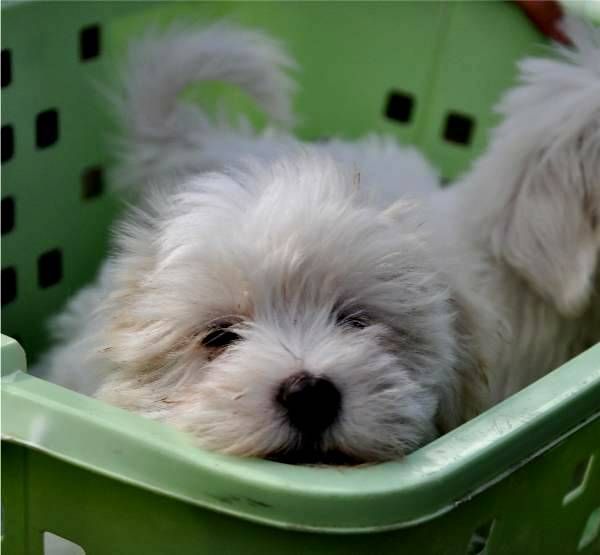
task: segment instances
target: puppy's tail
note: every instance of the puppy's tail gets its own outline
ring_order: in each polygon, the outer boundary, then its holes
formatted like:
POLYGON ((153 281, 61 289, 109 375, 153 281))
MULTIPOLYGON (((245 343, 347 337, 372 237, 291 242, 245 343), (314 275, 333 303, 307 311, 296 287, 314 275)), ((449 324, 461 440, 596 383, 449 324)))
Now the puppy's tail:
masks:
MULTIPOLYGON (((190 145, 190 133, 210 133, 211 125, 205 114, 195 106, 182 102, 178 96, 188 85, 209 81, 219 81, 229 83, 239 87, 252 98, 271 120, 285 126, 293 124, 291 98, 295 83, 286 72, 295 67, 295 63, 284 51, 280 44, 259 31, 243 29, 232 24, 221 22, 198 30, 175 25, 163 33, 153 29, 131 45, 122 74, 122 88, 113 100, 124 127, 120 151, 121 163, 114 175, 119 186, 130 186, 142 176, 134 169, 165 164, 171 149, 181 157, 181 146, 190 145)), ((152 175, 148 170, 143 175, 152 175)))

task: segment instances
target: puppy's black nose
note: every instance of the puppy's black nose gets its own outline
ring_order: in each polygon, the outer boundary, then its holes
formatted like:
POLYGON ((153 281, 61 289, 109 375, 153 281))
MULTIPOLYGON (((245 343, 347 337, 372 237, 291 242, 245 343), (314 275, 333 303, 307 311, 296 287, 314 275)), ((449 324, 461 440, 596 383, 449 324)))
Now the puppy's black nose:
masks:
POLYGON ((341 405, 341 394, 334 384, 326 377, 317 377, 306 371, 302 371, 287 378, 279 388, 276 399, 279 404, 285 409, 287 417, 291 425, 307 436, 314 436, 320 434, 333 423, 339 412, 341 405))

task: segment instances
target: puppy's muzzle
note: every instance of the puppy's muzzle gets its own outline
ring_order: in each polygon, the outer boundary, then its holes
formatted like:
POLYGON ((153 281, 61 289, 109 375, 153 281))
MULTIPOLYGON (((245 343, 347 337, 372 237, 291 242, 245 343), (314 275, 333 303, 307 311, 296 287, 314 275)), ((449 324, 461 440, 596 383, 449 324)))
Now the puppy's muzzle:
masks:
POLYGON ((332 425, 338 416, 341 408, 341 395, 338 389, 326 376, 315 376, 305 370, 287 378, 281 385, 276 396, 277 403, 284 409, 287 420, 301 434, 304 439, 311 440, 316 440, 326 429, 332 425))

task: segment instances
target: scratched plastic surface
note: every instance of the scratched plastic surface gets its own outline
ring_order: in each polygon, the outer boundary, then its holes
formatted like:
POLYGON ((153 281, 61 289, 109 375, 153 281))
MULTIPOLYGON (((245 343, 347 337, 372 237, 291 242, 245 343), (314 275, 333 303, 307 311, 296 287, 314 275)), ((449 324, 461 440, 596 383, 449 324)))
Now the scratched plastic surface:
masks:
MULTIPOLYGON (((2 462, 3 552, 41 554, 44 530, 81 544, 88 554, 233 553, 438 553, 539 554, 600 553, 600 417, 600 346, 596 346, 507 401, 400 462, 349 469, 292 467, 264 461, 235 459, 195 449, 184 434, 28 376, 22 347, 2 336, 2 462)), ((98 181, 82 181, 82 175, 108 165, 110 120, 90 83, 109 76, 128 39, 150 22, 182 17, 205 22, 225 15, 242 23, 263 27, 284 40, 303 68, 296 107, 303 119, 298 134, 308 139, 337 134, 355 137, 371 129, 394 134, 399 140, 420 145, 448 178, 459 174, 485 145, 487 128, 495 122, 491 107, 514 77, 514 61, 524 53, 539 52, 542 39, 510 3, 353 2, 349 3, 202 3, 18 2, 2 6, 2 49, 10 51, 12 80, 2 88, 2 125, 14 128, 14 150, 2 166, 2 198, 14 199, 14 227, 2 237, 2 268, 16 273, 16 294, 3 308, 3 332, 18 336, 31 361, 46 343, 43 322, 73 291, 92 278, 105 249, 108 226, 118 206, 98 181), (441 125, 449 109, 472 115, 475 125, 469 145, 451 144, 442 138, 441 125), (57 109, 59 120, 58 141, 46 149, 35 148, 34 123, 37 113, 57 109), (384 103, 390 90, 401 90, 413 96, 413 114, 407 123, 384 118, 384 103), (36 275, 40 254, 61 249, 61 280, 42 288, 36 275), (86 45, 88 58, 81 60, 81 31, 94 38, 99 42, 86 45)), ((217 95, 261 124, 261 115, 236 91, 216 89, 203 99, 210 104, 217 95)))

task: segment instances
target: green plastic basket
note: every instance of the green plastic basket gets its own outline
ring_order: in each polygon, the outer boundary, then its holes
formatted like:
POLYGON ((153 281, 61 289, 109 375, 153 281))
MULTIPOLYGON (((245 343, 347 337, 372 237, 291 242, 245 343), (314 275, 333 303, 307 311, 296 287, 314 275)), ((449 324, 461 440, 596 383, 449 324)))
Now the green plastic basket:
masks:
MULTIPOLYGON (((485 146, 488 128, 497 121, 490 108, 515 78, 515 60, 527 53, 542 53, 544 40, 514 4, 506 2, 202 3, 4 2, 2 14, 2 292, 4 332, 18 340, 2 337, 2 549, 8 555, 43 553, 45 531, 78 543, 88 555, 199 553, 482 554, 492 555, 600 553, 600 344, 484 414, 398 462, 354 468, 309 468, 228 457, 196 449, 177 431, 27 375, 24 346, 31 361, 48 345, 43 323, 79 286, 92 279, 105 250, 108 231, 119 205, 107 192, 103 173, 109 161, 110 120, 93 84, 114 77, 111 60, 118 59, 128 39, 149 23, 183 17, 200 22, 226 16, 245 25, 262 27, 283 40, 302 66, 296 109, 303 119, 298 134, 307 139, 336 135, 354 137, 373 129, 420 146, 449 179, 458 175, 485 146), (454 112, 470 123, 466 139, 444 139, 447 116, 454 112), (391 97, 404 106, 396 120, 384 116, 391 97)), ((250 110, 248 100, 235 91, 219 90, 232 108, 250 110)), ((590 2, 576 5, 581 12, 599 15, 590 2)), ((259 125, 262 115, 250 111, 259 125)))

